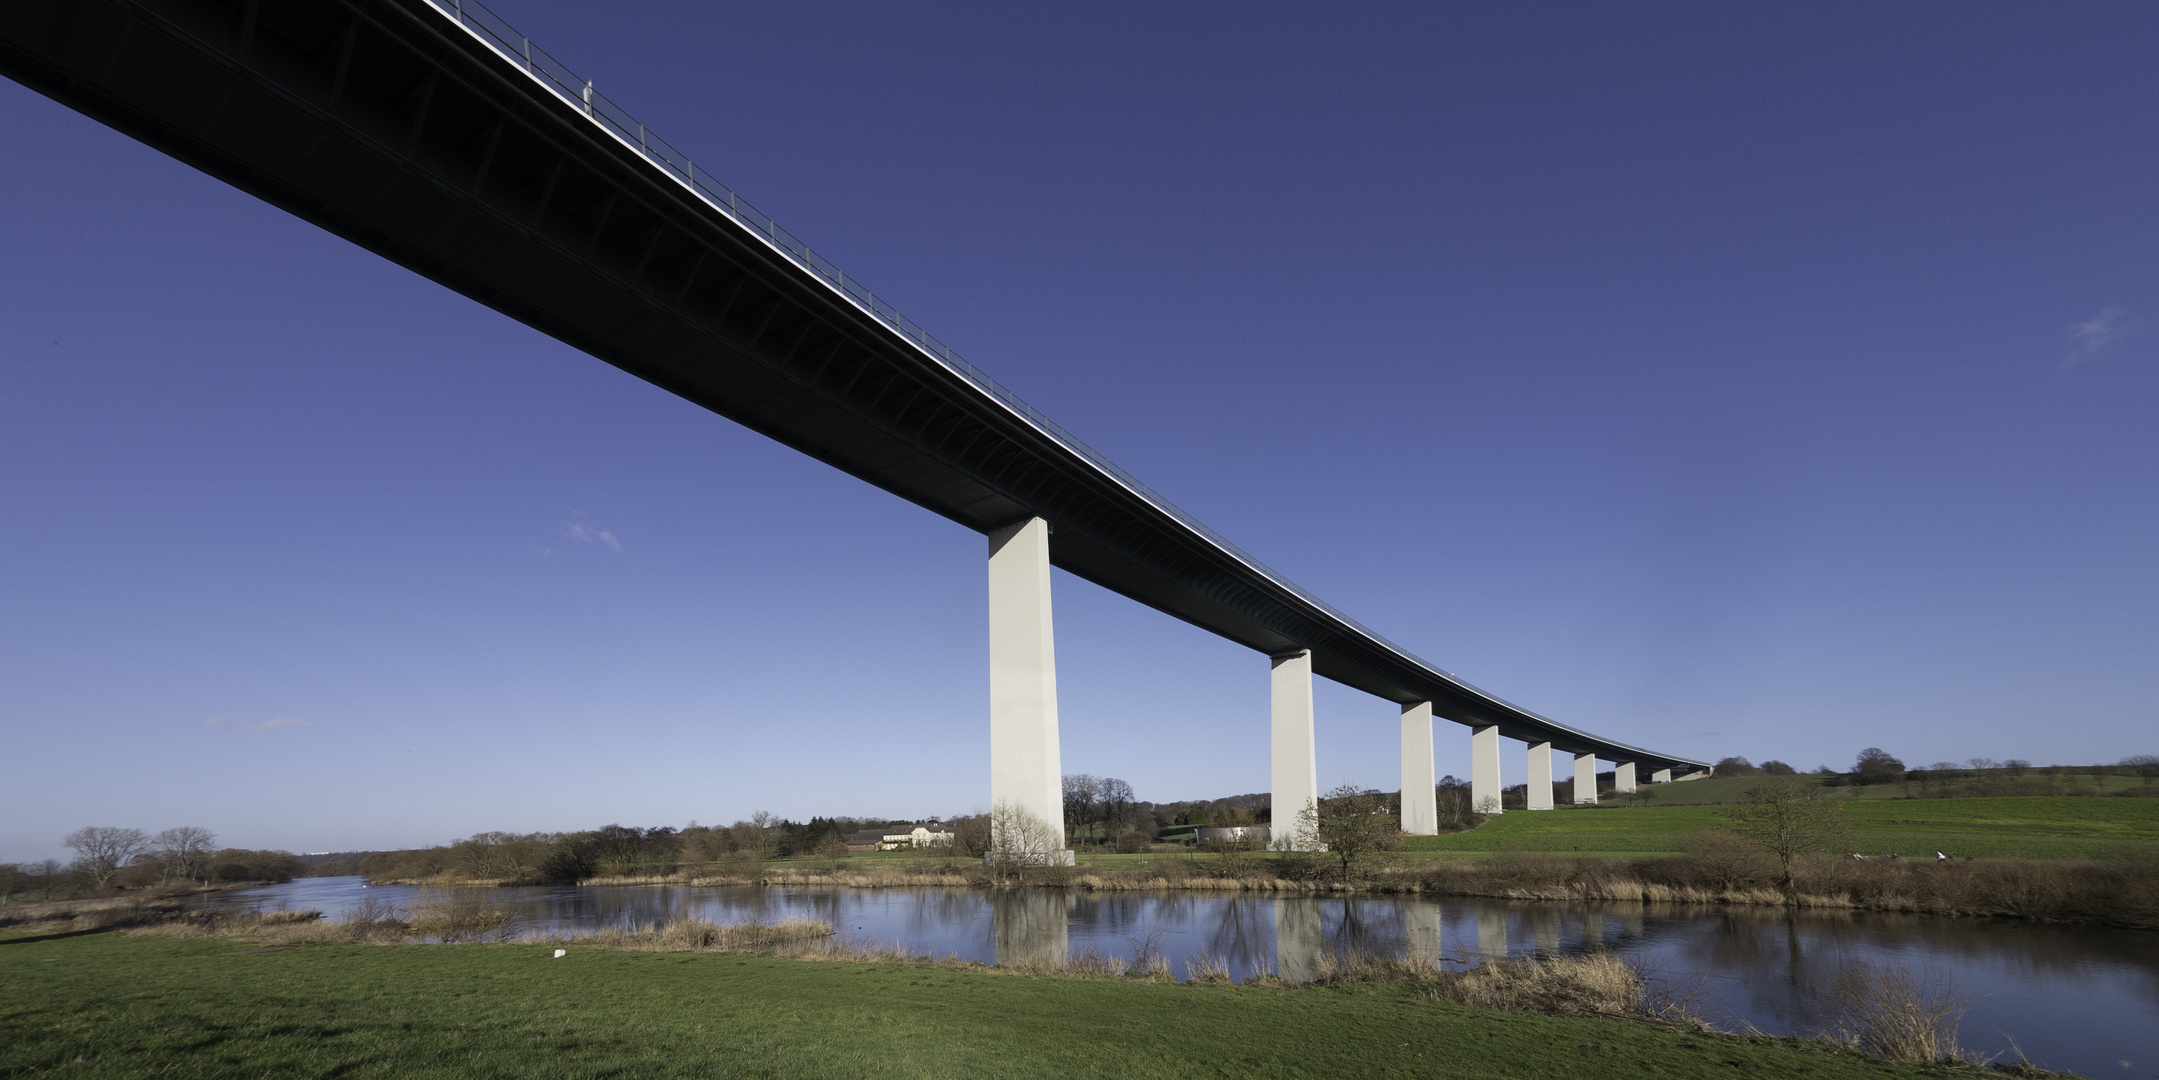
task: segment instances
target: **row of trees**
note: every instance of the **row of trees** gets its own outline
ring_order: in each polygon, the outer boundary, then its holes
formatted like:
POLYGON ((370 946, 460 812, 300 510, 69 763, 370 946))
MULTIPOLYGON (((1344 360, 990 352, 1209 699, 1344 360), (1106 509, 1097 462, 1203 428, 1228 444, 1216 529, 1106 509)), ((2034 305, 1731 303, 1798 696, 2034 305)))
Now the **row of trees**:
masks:
MULTIPOLYGON (((2030 778, 2089 778, 2095 787, 2102 786, 2106 776, 2137 776, 2146 787, 2159 783, 2159 755, 2137 755, 2125 758, 2113 765, 2035 766, 2028 760, 1976 757, 1961 761, 1938 761, 1923 767, 1909 767, 1901 760, 1877 746, 1860 751, 1851 769, 1841 773, 1827 765, 1820 766, 1815 772, 1841 782, 1861 786, 1892 784, 1915 785, 1930 793, 1938 783, 1986 779, 2020 781, 2030 778)), ((1785 762, 1770 760, 1756 765, 1741 755, 1720 759, 1713 768, 1715 778, 1796 775, 1798 771, 1785 762)))
POLYGON ((30 863, 0 864, 0 901, 24 895, 48 899, 126 888, 154 888, 227 882, 288 881, 297 869, 297 857, 289 852, 218 848, 216 835, 208 829, 192 826, 175 827, 151 834, 136 828, 91 825, 66 835, 61 842, 76 854, 71 861, 48 859, 30 863))

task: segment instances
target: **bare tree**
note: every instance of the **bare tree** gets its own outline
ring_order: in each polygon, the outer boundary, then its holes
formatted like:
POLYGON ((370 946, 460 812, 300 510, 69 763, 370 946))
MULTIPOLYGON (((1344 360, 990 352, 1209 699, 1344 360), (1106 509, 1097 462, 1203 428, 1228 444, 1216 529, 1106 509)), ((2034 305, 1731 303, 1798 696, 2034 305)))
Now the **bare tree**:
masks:
POLYGON ((1768 871, 1768 859, 1761 847, 1747 838, 1726 830, 1706 829, 1680 835, 1675 844, 1689 857, 1695 868, 1715 884, 1718 889, 1728 891, 1768 871))
POLYGON ((175 877, 190 881, 206 874, 208 859, 217 850, 215 834, 206 829, 193 826, 183 826, 164 830, 151 839, 152 855, 158 863, 165 880, 175 877))
POLYGON ((1842 804, 1832 799, 1822 787, 1792 778, 1777 778, 1741 793, 1739 803, 1724 812, 1732 832, 1744 837, 1777 860, 1781 871, 1781 884, 1788 895, 1793 887, 1793 863, 1802 855, 1849 845, 1851 829, 1842 804))
POLYGON ((63 843, 78 853, 78 863, 100 889, 105 887, 111 879, 147 849, 148 839, 140 829, 105 826, 80 829, 63 838, 63 843))
POLYGON ((1342 879, 1348 881, 1357 870, 1357 865, 1379 851, 1392 850, 1400 845, 1401 833, 1398 819, 1389 812, 1388 800, 1379 792, 1343 784, 1332 790, 1300 817, 1300 831, 1315 837, 1319 845, 1338 859, 1342 879))
POLYGON ((990 813, 990 850, 986 859, 997 872, 1024 880, 1026 868, 1037 866, 1047 866, 1067 858, 1057 826, 1015 803, 1007 801, 995 804, 990 813))
POLYGON ((1133 805, 1136 800, 1132 787, 1125 781, 1111 777, 1100 778, 1098 786, 1098 798, 1107 835, 1113 837, 1121 833, 1128 822, 1133 805))
POLYGON ((37 884, 43 900, 51 900, 54 893, 67 878, 67 867, 57 860, 48 858, 33 864, 23 864, 22 869, 37 884))
POLYGON ((1062 778, 1062 799, 1067 837, 1083 837, 1095 819, 1097 804, 1102 792, 1102 781, 1089 774, 1065 774, 1062 778))

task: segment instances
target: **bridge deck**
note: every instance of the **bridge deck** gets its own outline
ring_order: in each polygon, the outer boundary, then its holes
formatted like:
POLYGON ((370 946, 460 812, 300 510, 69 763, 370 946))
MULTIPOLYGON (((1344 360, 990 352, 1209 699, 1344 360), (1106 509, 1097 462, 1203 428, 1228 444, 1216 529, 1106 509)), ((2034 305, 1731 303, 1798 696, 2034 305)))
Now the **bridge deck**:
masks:
POLYGON ((1051 423, 853 282, 476 5, 416 0, 14 0, 0 9, 0 72, 154 147, 575 347, 943 516, 984 533, 1032 515, 1052 520, 1051 561, 1074 574, 1265 654, 1312 649, 1315 673, 1400 703, 1432 701, 1436 715, 1465 724, 1496 724, 1510 737, 1658 769, 1702 763, 1614 743, 1554 722, 1469 685, 1382 638, 1280 577, 1051 423))

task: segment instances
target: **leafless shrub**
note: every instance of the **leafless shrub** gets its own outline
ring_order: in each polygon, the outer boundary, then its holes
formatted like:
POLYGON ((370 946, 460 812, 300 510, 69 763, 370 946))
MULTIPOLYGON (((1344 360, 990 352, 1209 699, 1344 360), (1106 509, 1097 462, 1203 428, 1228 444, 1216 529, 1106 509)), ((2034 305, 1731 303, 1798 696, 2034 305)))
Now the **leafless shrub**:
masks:
POLYGON ((1163 947, 1164 931, 1156 927, 1142 937, 1127 937, 1126 941, 1130 949, 1131 955, 1129 967, 1133 972, 1150 974, 1169 970, 1163 947))
POLYGON ((1720 890, 1730 890, 1771 875, 1776 869, 1767 855, 1753 842, 1727 830, 1709 829, 1681 835, 1676 845, 1688 856, 1694 870, 1703 877, 1704 883, 1720 890))
POLYGON ((517 933, 519 921, 513 906, 495 901, 493 892, 487 887, 443 883, 422 885, 413 901, 408 926, 410 932, 445 943, 508 941, 517 933))
POLYGON ((1893 1061, 1923 1063, 1959 1061, 1964 1057, 1957 1041, 1959 1025, 1968 1005, 1951 979, 1937 971, 1868 959, 1847 963, 1832 984, 1831 1005, 1835 1014, 1834 1026, 1825 1034, 1831 1041, 1893 1061))

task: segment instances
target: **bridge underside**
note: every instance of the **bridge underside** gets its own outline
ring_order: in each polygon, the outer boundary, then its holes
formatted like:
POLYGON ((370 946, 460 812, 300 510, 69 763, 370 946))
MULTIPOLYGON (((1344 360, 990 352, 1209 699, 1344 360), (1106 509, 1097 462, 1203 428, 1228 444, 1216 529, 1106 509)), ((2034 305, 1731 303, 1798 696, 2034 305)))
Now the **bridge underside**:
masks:
POLYGON ((1596 753, 1658 769, 1699 764, 1614 744, 1517 708, 1415 660, 1231 554, 921 348, 619 138, 421 0, 14 0, 0 7, 0 72, 212 175, 562 341, 844 471, 984 534, 1036 517, 1055 523, 1048 549, 1054 566, 1273 657, 1310 649, 1314 673, 1405 705, 1430 701, 1437 716, 1576 753, 1596 753))

